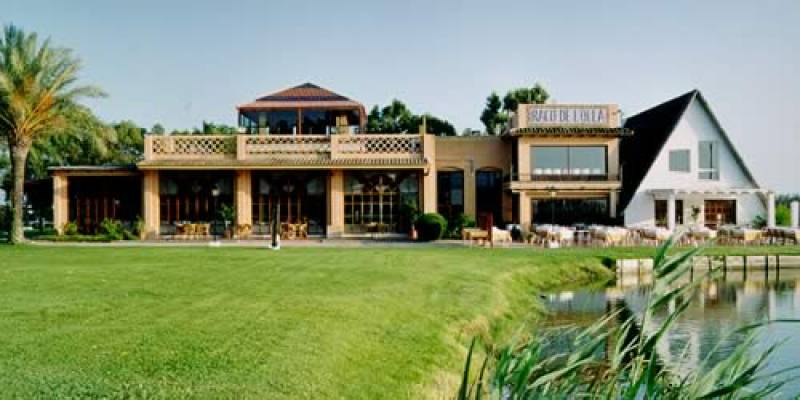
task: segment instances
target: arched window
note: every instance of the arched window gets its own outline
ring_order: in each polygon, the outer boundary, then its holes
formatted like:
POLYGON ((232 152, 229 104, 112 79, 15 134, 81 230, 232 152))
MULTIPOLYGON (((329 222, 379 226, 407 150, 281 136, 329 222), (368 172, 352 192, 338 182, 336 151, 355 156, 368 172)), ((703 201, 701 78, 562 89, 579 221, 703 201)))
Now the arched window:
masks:
POLYGON ((464 172, 461 170, 446 170, 437 172, 437 211, 441 214, 449 221, 453 221, 460 215, 464 213, 464 172))

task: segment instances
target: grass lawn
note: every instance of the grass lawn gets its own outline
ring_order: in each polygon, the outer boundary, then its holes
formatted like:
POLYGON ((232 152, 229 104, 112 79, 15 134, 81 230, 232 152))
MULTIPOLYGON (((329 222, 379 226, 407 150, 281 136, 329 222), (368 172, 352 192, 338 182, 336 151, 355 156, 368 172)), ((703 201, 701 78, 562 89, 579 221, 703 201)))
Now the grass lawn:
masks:
MULTIPOLYGON (((242 248, 145 248, 0 246, 0 397, 60 397, 341 398, 404 398, 441 397, 457 384, 466 345, 474 334, 490 339, 506 337, 538 311, 537 292, 566 284, 582 284, 607 279, 611 274, 601 266, 601 256, 628 256, 650 254, 652 249, 605 250, 601 249, 523 250, 449 249, 431 247, 380 249, 287 248, 279 252, 242 248)), ((797 247, 783 248, 797 254, 797 247)))

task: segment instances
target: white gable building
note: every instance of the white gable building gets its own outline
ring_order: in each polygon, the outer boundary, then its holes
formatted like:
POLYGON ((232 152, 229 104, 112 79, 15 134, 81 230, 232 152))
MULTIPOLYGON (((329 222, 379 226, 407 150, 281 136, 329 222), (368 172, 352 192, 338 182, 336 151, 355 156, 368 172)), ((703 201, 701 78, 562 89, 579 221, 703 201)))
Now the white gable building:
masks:
POLYGON ((749 225, 759 216, 766 218, 768 225, 774 225, 774 194, 758 185, 700 92, 695 90, 629 118, 624 127, 634 130, 634 135, 623 142, 621 152, 623 183, 621 202, 626 226, 658 225, 673 229, 678 226, 701 225, 716 227, 728 224, 749 225))

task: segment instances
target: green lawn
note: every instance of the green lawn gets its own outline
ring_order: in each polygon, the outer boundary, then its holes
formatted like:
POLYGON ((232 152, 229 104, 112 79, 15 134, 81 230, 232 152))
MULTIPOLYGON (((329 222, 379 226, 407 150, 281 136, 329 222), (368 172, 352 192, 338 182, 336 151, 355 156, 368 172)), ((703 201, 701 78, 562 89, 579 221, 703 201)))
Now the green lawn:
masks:
POLYGON ((466 343, 477 333, 489 339, 507 336, 538 310, 535 293, 560 285, 602 281, 612 275, 601 266, 601 256, 649 254, 653 250, 506 250, 430 248, 382 249, 287 248, 279 252, 241 248, 115 248, 0 246, 0 397, 93 397, 308 398, 404 398, 439 397, 456 386, 466 343))

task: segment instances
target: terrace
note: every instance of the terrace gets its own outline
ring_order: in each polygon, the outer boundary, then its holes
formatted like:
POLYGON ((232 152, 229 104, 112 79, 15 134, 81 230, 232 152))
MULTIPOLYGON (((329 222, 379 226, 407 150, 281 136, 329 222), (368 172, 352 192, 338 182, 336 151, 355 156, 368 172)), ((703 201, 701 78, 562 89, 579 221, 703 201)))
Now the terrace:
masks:
POLYGON ((146 136, 144 146, 144 160, 139 166, 189 166, 195 163, 223 165, 275 165, 286 166, 297 165, 320 166, 377 164, 382 165, 425 165, 425 147, 432 147, 432 136, 420 134, 379 134, 303 135, 240 135, 196 135, 146 136))

